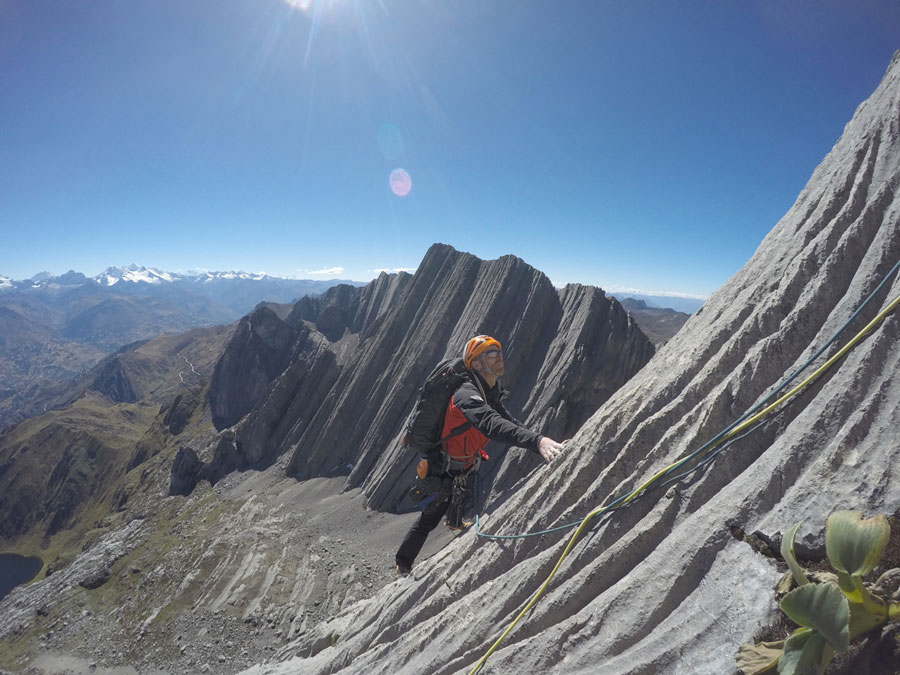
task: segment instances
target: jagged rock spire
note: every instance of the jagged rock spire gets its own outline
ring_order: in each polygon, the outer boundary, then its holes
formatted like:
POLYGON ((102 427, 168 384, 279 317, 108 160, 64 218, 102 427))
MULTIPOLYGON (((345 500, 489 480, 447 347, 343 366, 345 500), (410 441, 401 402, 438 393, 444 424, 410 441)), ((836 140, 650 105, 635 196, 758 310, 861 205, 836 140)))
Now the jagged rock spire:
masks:
MULTIPOLYGON (((373 509, 399 508, 416 458, 400 448, 404 425, 426 375, 440 359, 457 354, 470 336, 483 332, 497 336, 507 349, 505 385, 514 392, 509 406, 543 434, 566 438, 652 356, 653 346, 620 305, 596 288, 572 285, 558 292, 544 275, 512 255, 486 262, 441 243, 431 246, 415 275, 383 275, 364 288, 337 286, 318 299, 303 299, 284 322, 263 308, 242 320, 216 370, 210 393, 214 417, 221 429, 251 411, 220 446, 204 475, 214 481, 232 469, 260 465, 289 451, 288 474, 301 479, 324 475, 348 474, 348 487, 363 487, 373 509)), ((504 463, 500 456, 484 474, 488 482, 499 472, 502 484, 507 486, 535 467, 537 460, 504 463)))

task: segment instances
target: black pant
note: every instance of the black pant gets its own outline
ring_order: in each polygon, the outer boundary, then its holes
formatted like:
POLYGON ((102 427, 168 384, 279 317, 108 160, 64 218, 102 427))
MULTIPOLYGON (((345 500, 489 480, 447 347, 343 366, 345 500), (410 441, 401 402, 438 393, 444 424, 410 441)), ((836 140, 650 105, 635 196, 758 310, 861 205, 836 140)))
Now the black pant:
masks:
MULTIPOLYGON (((453 498, 453 485, 454 477, 444 474, 442 478, 441 488, 430 503, 426 505, 422 512, 407 533, 395 556, 395 561, 398 566, 407 569, 411 569, 413 563, 424 544, 429 533, 438 526, 443 516, 447 513, 448 525, 460 525, 463 518, 463 511, 466 505, 453 498)), ((467 491, 471 490, 472 481, 470 476, 467 485, 467 491)))

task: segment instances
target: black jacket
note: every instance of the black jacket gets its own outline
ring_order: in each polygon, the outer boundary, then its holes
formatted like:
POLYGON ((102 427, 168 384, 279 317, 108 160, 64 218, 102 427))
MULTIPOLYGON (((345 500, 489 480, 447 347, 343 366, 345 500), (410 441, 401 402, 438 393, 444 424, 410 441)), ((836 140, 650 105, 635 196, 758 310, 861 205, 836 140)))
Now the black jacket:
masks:
POLYGON ((460 386, 453 395, 453 403, 473 426, 490 440, 496 441, 537 451, 541 435, 525 427, 508 412, 502 401, 506 393, 497 382, 493 387, 488 388, 486 382, 475 371, 470 371, 472 377, 460 386), (477 384, 484 390, 487 400, 485 401, 477 384))

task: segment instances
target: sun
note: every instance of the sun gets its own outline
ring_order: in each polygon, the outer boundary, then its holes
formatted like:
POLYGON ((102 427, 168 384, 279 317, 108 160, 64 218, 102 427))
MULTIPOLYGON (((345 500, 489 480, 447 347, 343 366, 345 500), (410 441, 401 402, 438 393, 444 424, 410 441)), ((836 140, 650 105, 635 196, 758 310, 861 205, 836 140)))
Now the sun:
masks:
POLYGON ((282 0, 287 4, 292 7, 298 9, 305 12, 309 10, 313 0, 282 0))
POLYGON ((288 5, 293 8, 306 12, 324 9, 330 9, 341 3, 341 0, 282 0, 288 5))

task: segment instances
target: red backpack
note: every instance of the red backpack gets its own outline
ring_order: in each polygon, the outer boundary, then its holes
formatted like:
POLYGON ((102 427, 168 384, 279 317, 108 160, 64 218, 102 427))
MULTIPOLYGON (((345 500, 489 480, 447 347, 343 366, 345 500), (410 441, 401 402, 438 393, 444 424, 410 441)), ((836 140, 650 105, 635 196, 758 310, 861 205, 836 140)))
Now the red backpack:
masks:
POLYGON ((462 472, 477 471, 482 459, 490 459, 483 449, 490 440, 471 424, 453 402, 452 394, 446 408, 442 433, 442 446, 444 462, 444 470, 450 472, 462 472))

